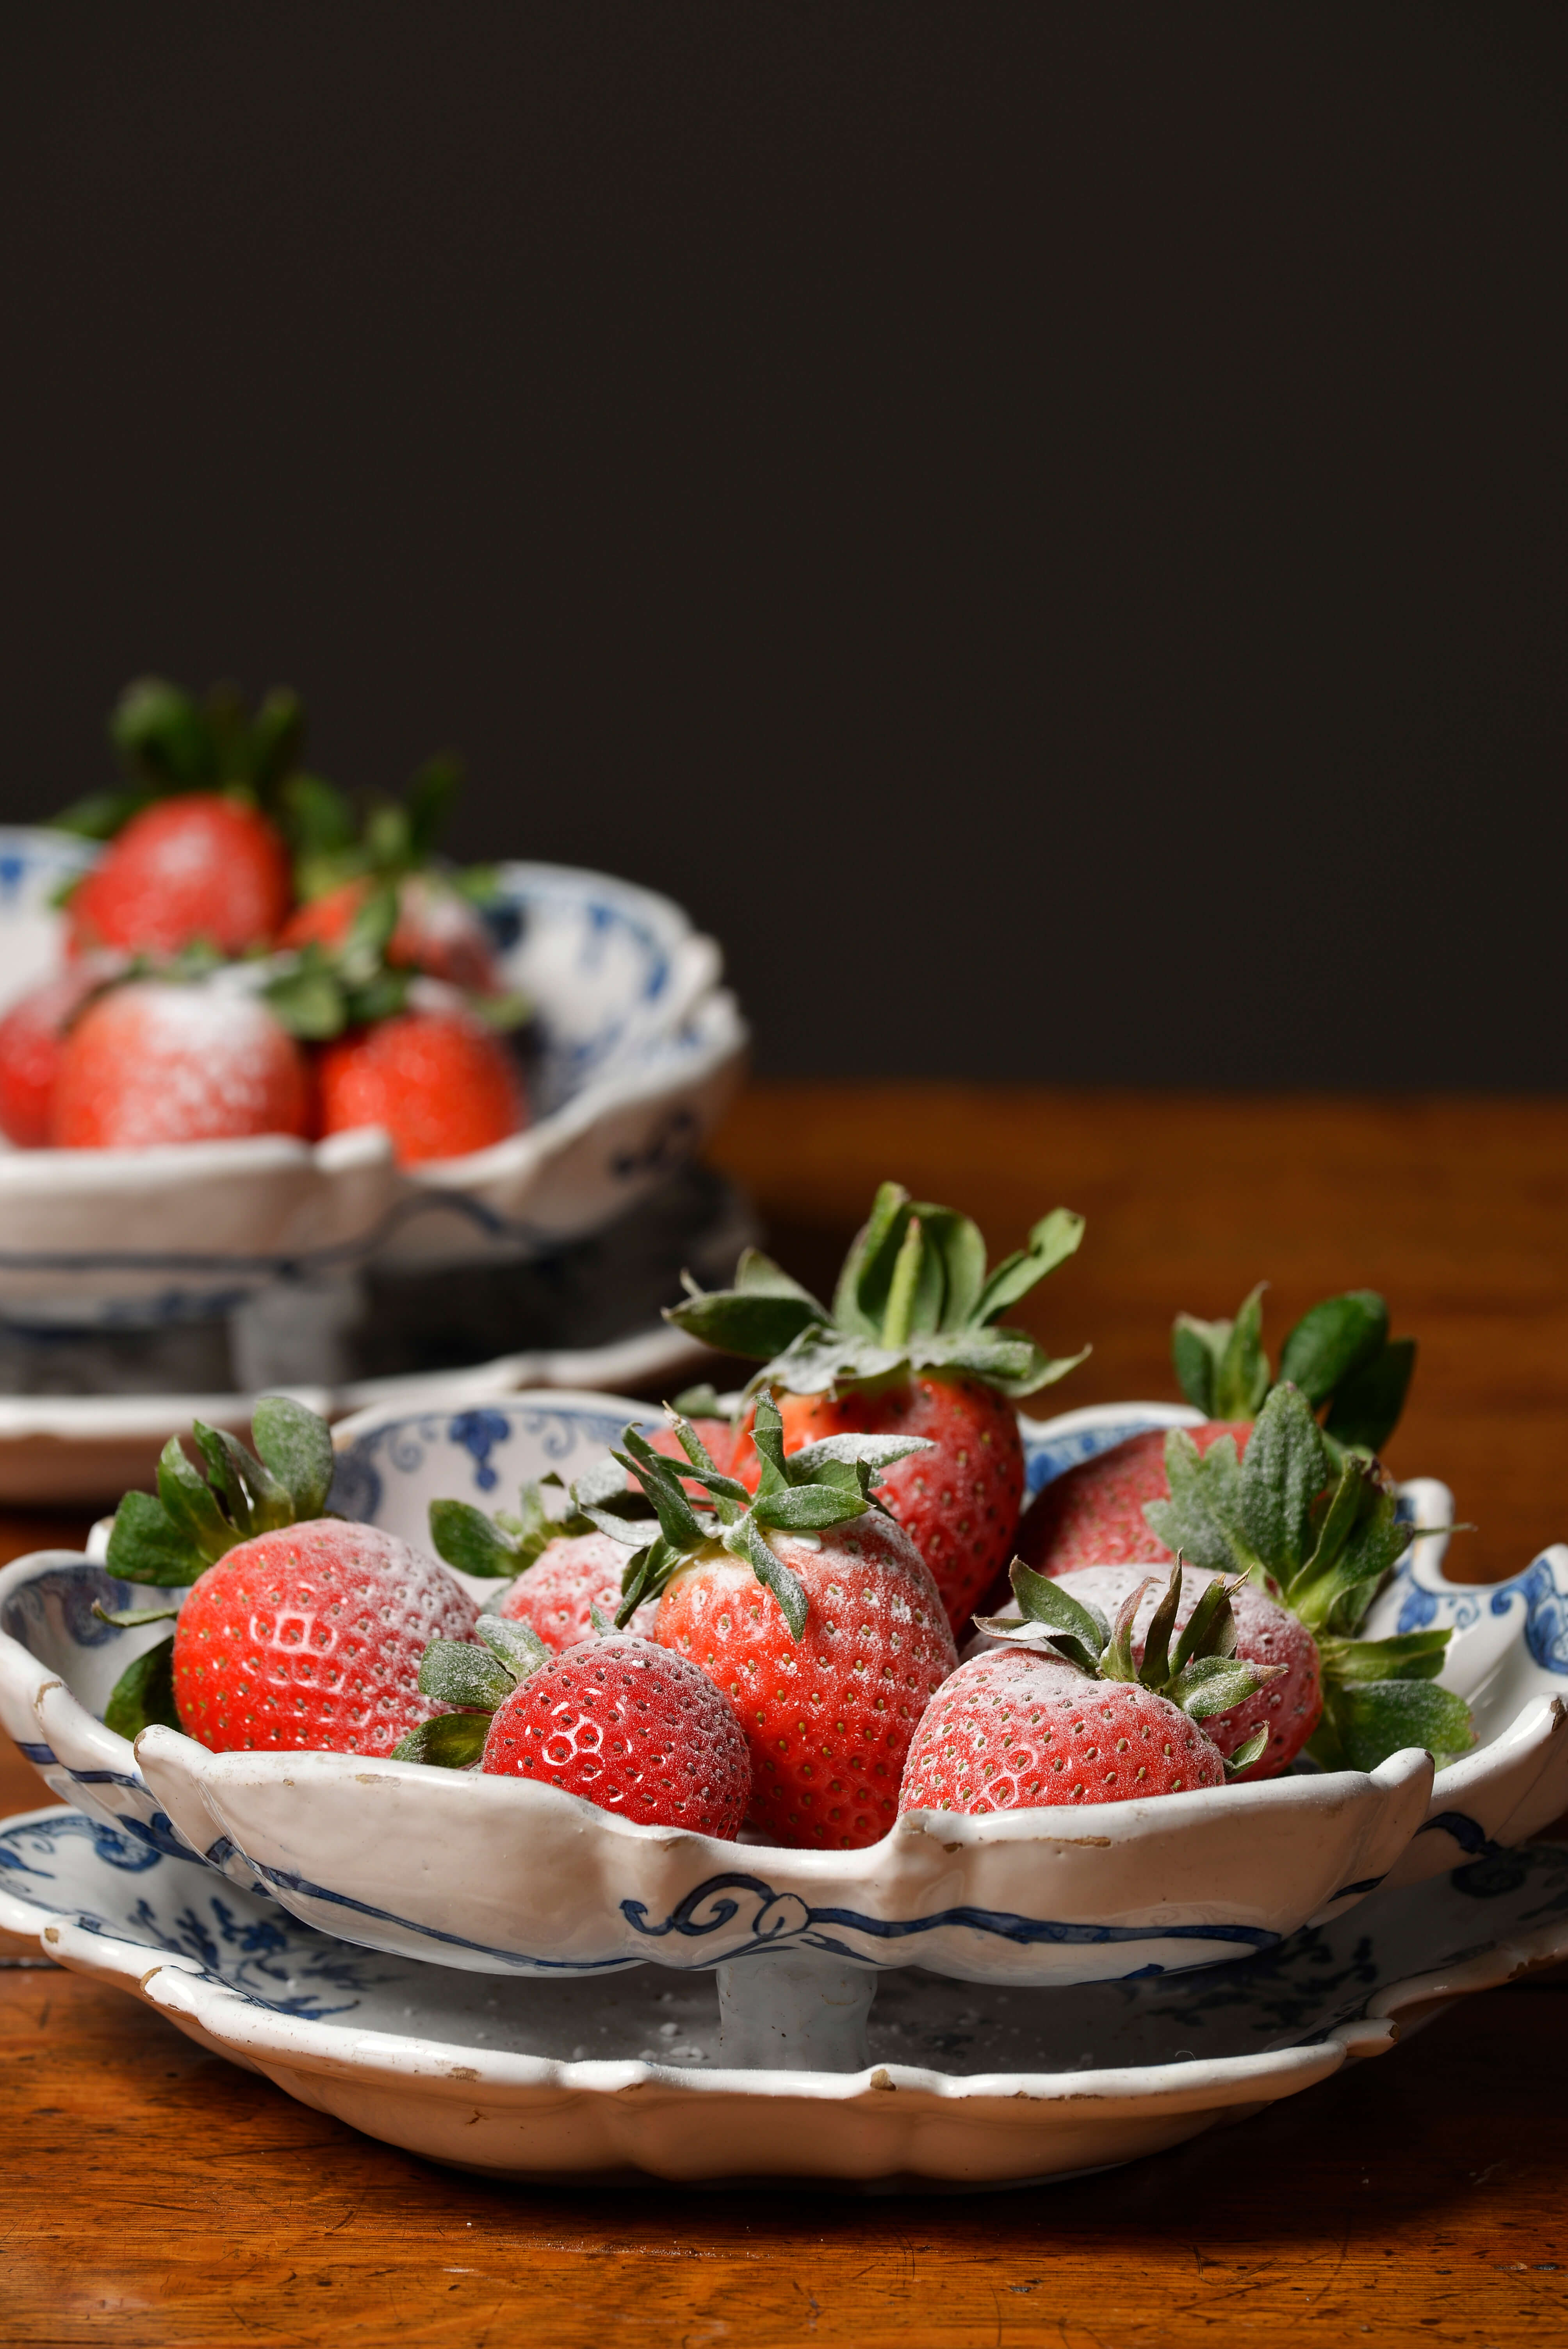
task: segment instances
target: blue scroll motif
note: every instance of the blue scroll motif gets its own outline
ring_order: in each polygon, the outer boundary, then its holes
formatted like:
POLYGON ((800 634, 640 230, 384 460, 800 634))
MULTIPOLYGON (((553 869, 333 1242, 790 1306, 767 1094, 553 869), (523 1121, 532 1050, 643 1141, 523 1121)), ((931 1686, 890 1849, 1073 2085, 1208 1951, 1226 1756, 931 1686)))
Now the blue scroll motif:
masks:
POLYGON ((1533 1660, 1541 1669, 1568 1676, 1568 1593, 1558 1588, 1550 1559, 1542 1555, 1521 1576, 1499 1587, 1491 1597, 1491 1610, 1495 1617, 1508 1613, 1516 1596, 1523 1599, 1526 1609, 1525 1640, 1533 1660))
POLYGON ((865 1952, 848 1947, 830 1929, 864 1934, 875 1942, 892 1945, 948 1926, 965 1928, 1025 1946, 1145 1945, 1155 1940, 1230 1942, 1256 1951, 1274 1947, 1281 1937, 1264 1929, 1220 1923, 1187 1926, 1109 1926, 1046 1920, 963 1906, 912 1920, 886 1920, 838 1907, 811 1908, 795 1894, 779 1892, 761 1878, 737 1873, 712 1878, 687 1895, 661 1924, 648 1923, 645 1903, 630 1900, 621 1902, 622 1914, 634 1930, 651 1940, 672 1934, 696 1940, 726 1930, 741 1913, 740 1896, 752 1895, 758 1904, 750 1922, 750 1940, 725 1952, 725 1961, 793 1942, 828 1953, 863 1961, 865 1952))

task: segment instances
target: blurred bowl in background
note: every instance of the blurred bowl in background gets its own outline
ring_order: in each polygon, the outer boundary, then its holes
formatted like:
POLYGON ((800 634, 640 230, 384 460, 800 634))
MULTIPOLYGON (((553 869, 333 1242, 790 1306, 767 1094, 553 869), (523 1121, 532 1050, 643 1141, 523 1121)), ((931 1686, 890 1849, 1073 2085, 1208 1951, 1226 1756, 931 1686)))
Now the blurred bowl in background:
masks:
MULTIPOLYGON (((336 1134, 315 1145, 285 1135, 168 1145, 143 1151, 0 1151, 0 1325, 13 1347, 61 1331, 149 1330, 218 1319, 281 1282, 327 1282, 365 1267, 438 1269, 546 1257, 618 1222, 692 1159, 729 1099, 743 1061, 748 1034, 734 997, 721 985, 721 950, 669 899, 612 876, 541 864, 500 864, 495 916, 505 982, 532 1003, 530 1127, 485 1151, 401 1170, 378 1128, 336 1134)), ((44 828, 0 829, 0 1009, 60 959, 60 922, 49 901, 61 884, 93 860, 91 845, 44 828)))

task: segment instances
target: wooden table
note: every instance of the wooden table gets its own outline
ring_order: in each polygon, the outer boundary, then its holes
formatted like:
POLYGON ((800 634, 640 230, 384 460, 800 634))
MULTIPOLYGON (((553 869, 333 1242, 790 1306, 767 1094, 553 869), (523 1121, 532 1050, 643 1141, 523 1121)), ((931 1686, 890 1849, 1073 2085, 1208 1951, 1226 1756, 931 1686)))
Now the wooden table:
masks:
MULTIPOLYGON (((1537 1978, 1440 2019, 1412 2048, 1357 2067, 1259 2119, 1117 2173, 998 2196, 866 2201, 814 2195, 551 2192, 486 2185, 385 2149, 202 2053, 122 1996, 48 1968, 0 1973, 5 2158, 0 2342, 39 2349, 111 2341, 120 2349, 272 2349, 418 2341, 434 2349, 594 2349, 617 2339, 662 2344, 942 2344, 942 2349, 1146 2349, 1209 2341, 1545 2344, 1568 2332, 1568 1978, 1537 1978)), ((1172 1309, 1221 1313, 1267 1276, 1274 1341, 1313 1299, 1343 1285, 1377 1286, 1423 1348, 1414 1399, 1390 1459, 1444 1475, 1480 1528, 1460 1553, 1466 1573, 1498 1577, 1568 1528, 1568 1106, 1490 1102, 1350 1102, 778 1086, 756 1089, 732 1114, 717 1155, 752 1188, 791 1268, 821 1284, 882 1174, 975 1214, 998 1254, 1057 1199, 1088 1212, 1088 1242, 1021 1315, 1063 1351, 1092 1337, 1097 1352, 1047 1406, 1172 1392, 1164 1344, 1172 1309)), ((68 1519, 6 1520, 8 1550, 76 1537, 68 1519)), ((20 1764, 0 1767, 5 1808, 34 1804, 37 1781, 20 1764)))

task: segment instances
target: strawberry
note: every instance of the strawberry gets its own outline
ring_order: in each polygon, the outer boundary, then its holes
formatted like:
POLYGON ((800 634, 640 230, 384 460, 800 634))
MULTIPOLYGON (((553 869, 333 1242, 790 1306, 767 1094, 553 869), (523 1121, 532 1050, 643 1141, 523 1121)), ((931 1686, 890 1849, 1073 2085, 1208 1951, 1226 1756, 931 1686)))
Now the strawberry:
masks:
POLYGON ((63 1040, 53 1098, 52 1139, 61 1148, 143 1148, 161 1143, 270 1133, 304 1134, 308 1125, 308 1081, 304 1056, 263 1003, 219 979, 190 984, 142 978, 112 988, 88 1004, 63 1040))
MULTIPOLYGON (((166 1721, 218 1751, 261 1748, 385 1754, 425 1712, 417 1682, 420 1658, 435 1635, 461 1639, 472 1633, 476 1608, 448 1570, 379 1529, 322 1516, 334 1466, 330 1433, 324 1422, 286 1399, 272 1396, 255 1407, 253 1454, 227 1433, 195 1423, 204 1477, 172 1438, 160 1461, 157 1495, 128 1494, 116 1514, 106 1557, 109 1573, 144 1585, 191 1585, 170 1638, 138 1660, 116 1686, 105 1718, 130 1736, 152 1718, 166 1721)), ((145 1623, 170 1609, 109 1617, 119 1623, 145 1623)))
MULTIPOLYGON (((1032 1568, 1054 1576, 1095 1565, 1130 1563, 1170 1565, 1172 1555, 1152 1531, 1144 1515, 1145 1504, 1170 1497, 1164 1461, 1165 1430, 1153 1428, 1060 1474, 1047 1485, 1023 1515, 1016 1534, 1017 1553, 1032 1568)), ((1233 1434, 1239 1451, 1244 1451, 1251 1423, 1212 1421, 1188 1432, 1202 1454, 1225 1433, 1233 1434)))
POLYGON ((261 1535, 238 1546, 200 1577, 180 1612, 172 1641, 175 1706, 188 1733, 212 1749, 286 1748, 384 1754, 424 1713, 417 1682, 419 1662, 431 1638, 469 1633, 478 1609, 447 1570, 380 1529, 333 1519, 261 1535))
POLYGON ((1113 1630, 1098 1609, 1018 1563, 1012 1577, 1021 1615, 985 1619, 982 1628, 1011 1644, 969 1660, 941 1687, 920 1721, 904 1770, 898 1807, 982 1814, 1001 1810, 1118 1801, 1216 1786, 1253 1762, 1267 1743, 1267 1730, 1254 1730, 1229 1763, 1200 1724, 1251 1697, 1276 1673, 1231 1657, 1230 1589, 1212 1579, 1171 1655, 1169 1645, 1181 1588, 1176 1570, 1150 1623, 1141 1659, 1134 1660, 1131 1628, 1147 1584, 1138 1582, 1123 1600, 1113 1630))
POLYGON ((399 1743, 397 1758, 459 1768, 478 1760, 484 1774, 524 1777, 558 1787, 639 1824, 672 1826, 732 1841, 745 1816, 752 1787, 747 1748, 733 1710, 708 1679, 685 1660, 637 1637, 610 1635, 554 1656, 523 1623, 487 1616, 477 1626, 480 1646, 435 1641, 421 1664, 419 1684, 427 1694, 467 1709, 420 1723, 399 1743))
POLYGON ((405 1164, 457 1157, 489 1147, 522 1128, 528 1118, 515 1062, 502 1041, 464 1008, 412 1008, 326 1042, 321 1050, 318 1074, 323 1133, 377 1124, 389 1133, 398 1162, 405 1164))
POLYGON ((167 956, 198 941, 231 956, 271 941, 285 919, 291 894, 288 854, 281 836, 255 808, 216 792, 191 792, 158 802, 134 816, 70 895, 67 913, 71 947, 79 954, 100 947, 167 956))
MULTIPOLYGON (((1325 1428, 1333 1446, 1377 1452, 1399 1417, 1414 1365, 1414 1340, 1389 1340, 1387 1306, 1374 1291, 1354 1291, 1321 1301, 1294 1327, 1282 1350, 1278 1383, 1294 1382, 1316 1410, 1326 1405, 1325 1428)), ((1163 1467, 1164 1434, 1150 1430, 1072 1469, 1046 1486, 1026 1512, 1018 1531, 1018 1552, 1038 1570, 1055 1575, 1092 1563, 1130 1561, 1169 1563, 1170 1551, 1150 1537, 1144 1505, 1170 1497, 1163 1467)), ((1209 1416, 1191 1434, 1202 1452, 1228 1432, 1244 1450, 1247 1429, 1275 1384, 1262 1340, 1262 1284, 1247 1297, 1234 1319, 1207 1323, 1179 1314, 1173 1326, 1172 1352, 1178 1378, 1189 1401, 1209 1416)))
MULTIPOLYGON (((514 1583, 497 1611, 504 1619, 527 1622, 548 1649, 560 1652, 596 1638, 595 1613, 612 1620, 620 1604, 625 1550, 607 1535, 592 1531, 552 1539, 514 1583)), ((631 1625, 640 1635, 652 1633, 652 1609, 642 1609, 631 1625)))
MULTIPOLYGON (((387 947, 387 960, 394 967, 418 969, 465 990, 484 994, 497 992, 500 983, 497 961, 485 925, 467 897, 428 874, 408 874, 397 883, 397 918, 387 947)), ((314 943, 330 950, 343 947, 376 884, 368 875, 344 881, 300 907, 289 917, 278 943, 287 950, 314 943)))
POLYGON ((1259 1413, 1241 1459, 1233 1437, 1222 1434, 1202 1453, 1184 1430, 1171 1429, 1165 1437, 1165 1464, 1171 1498, 1144 1506, 1152 1532, 1191 1564, 1212 1572, 1240 1572, 1305 1625, 1319 1651, 1325 1717, 1310 1742, 1310 1756, 1325 1767, 1374 1768, 1398 1750, 1424 1745, 1439 1764, 1467 1751, 1474 1740, 1469 1708, 1458 1696, 1435 1685, 1450 1635, 1448 1629, 1417 1629, 1375 1641, 1357 1637, 1368 1609, 1419 1529, 1398 1518, 1396 1495, 1376 1461, 1331 1443, 1300 1390, 1288 1381, 1274 1388, 1259 1413))
POLYGON ((674 1422, 696 1481, 711 1497, 712 1509, 694 1510, 673 1466, 632 1428, 615 1458, 641 1482, 658 1516, 658 1538, 602 1514, 598 1523, 632 1552, 619 1617, 624 1622, 648 1596, 660 1593, 655 1639, 698 1666, 735 1706, 752 1757, 754 1821, 779 1843, 853 1848, 874 1842, 891 1826, 906 1747, 926 1702, 957 1661, 935 1584, 909 1536, 869 1497, 872 1476, 917 1447, 910 1437, 839 1436, 785 1457, 779 1413, 766 1395, 758 1403, 754 1437, 761 1466, 757 1495, 717 1470, 687 1422, 674 1422))
POLYGON ((105 982, 113 967, 101 957, 86 958, 36 985, 15 1001, 0 1021, 0 1129, 17 1147, 46 1147, 51 1139, 54 1092, 65 1031, 86 999, 105 982))
MULTIPOLYGON (((1255 1760, 1233 1775, 1249 1779, 1275 1776, 1292 1762, 1316 1728, 1323 1708, 1319 1652, 1315 1640, 1302 1622, 1250 1580, 1238 1579, 1230 1592, 1236 1657, 1264 1667, 1281 1666, 1282 1676, 1204 1726, 1222 1755, 1229 1760, 1260 1726, 1267 1731, 1267 1743, 1255 1760)), ((1081 1603, 1114 1616, 1132 1590, 1140 1593, 1133 1630, 1133 1658, 1141 1663, 1147 1633, 1157 1606, 1156 1587, 1136 1565, 1098 1565, 1057 1575, 1056 1584, 1081 1603)), ((1179 1633, 1190 1620, 1211 1578, 1196 1569, 1187 1568, 1173 1625, 1179 1633)))
MULTIPOLYGON (((975 1226, 948 1208, 912 1202, 899 1185, 884 1184, 840 1275, 831 1312, 756 1250, 742 1256, 731 1292, 694 1293, 666 1318, 725 1351, 772 1357, 752 1383, 781 1404, 786 1451, 852 1433, 922 1438, 921 1454, 890 1469, 878 1490, 884 1506, 910 1533, 935 1578, 951 1624, 961 1625, 1011 1552, 1024 1487, 1024 1454, 1011 1402, 1063 1376, 1082 1355, 1053 1361, 1024 1333, 996 1327, 997 1317, 1078 1247, 1083 1219, 1060 1208, 1034 1226, 1027 1250, 1014 1253, 986 1277, 984 1242, 975 1226)), ((748 1418, 739 1430, 732 1465, 737 1479, 755 1490, 760 1468, 748 1452, 748 1418)))

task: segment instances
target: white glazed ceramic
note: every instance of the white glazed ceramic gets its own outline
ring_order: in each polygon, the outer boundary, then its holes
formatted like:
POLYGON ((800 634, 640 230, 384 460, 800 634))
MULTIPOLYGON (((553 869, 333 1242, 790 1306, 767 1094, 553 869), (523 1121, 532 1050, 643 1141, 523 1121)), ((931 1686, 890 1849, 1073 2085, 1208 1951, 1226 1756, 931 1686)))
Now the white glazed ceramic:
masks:
MULTIPOLYGON (((124 1599, 98 1567, 57 1553, 18 1562, 0 1579, 0 1716, 53 1787, 166 1848, 200 1850, 240 1885, 263 1884, 303 1920, 368 1946, 493 1973, 602 1973, 647 1961, 676 1971, 721 1967, 721 1994, 751 2003, 746 1969, 765 1956, 777 1999, 789 1959, 806 2008, 829 1976, 841 2007, 836 2064, 858 2045, 876 1970, 914 1964, 977 1982, 1068 1983, 1212 1963, 1242 1950, 1264 1950, 1388 1881, 1412 1881, 1524 1838, 1568 1808, 1568 1640, 1562 1637, 1568 1551, 1550 1551, 1511 1583, 1469 1589, 1441 1580, 1442 1536, 1429 1536, 1379 1603, 1380 1623, 1446 1615, 1458 1628, 1445 1679, 1477 1700, 1483 1745, 1433 1781, 1425 1754, 1398 1754, 1374 1774, 1315 1774, 1081 1811, 907 1815, 875 1847, 857 1853, 800 1852, 636 1826, 546 1786, 348 1755, 211 1753, 170 1730, 145 1731, 135 1753, 95 1717, 119 1671, 159 1630, 117 1631, 91 1618, 92 1597, 124 1599)), ((541 1393, 444 1410, 366 1412, 341 1427, 336 1506, 418 1540, 438 1494, 505 1504, 523 1478, 552 1468, 573 1477, 648 1408, 614 1396, 541 1393)), ((1025 1428, 1035 1482, 1167 1413, 1131 1405, 1025 1428)), ((1452 1517, 1444 1488, 1419 1485, 1423 1523, 1452 1517)))
POLYGON ((374 1954, 312 1932, 277 1908, 71 1811, 49 1810, 0 1824, 0 1926, 36 1935, 48 1956, 141 1998, 192 2039, 366 2133, 427 2158, 504 2178, 615 2183, 633 2172, 692 2185, 767 2177, 830 2182, 843 2191, 997 2187, 1075 2173, 1155 2152, 1311 2086, 1351 2059, 1380 2054, 1453 2000, 1568 1954, 1568 1851, 1542 1846, 1465 1867, 1410 1890, 1373 1894, 1347 1921, 1302 1933, 1264 1956, 1180 1979, 1047 1990, 965 1987, 911 1971, 886 1980, 871 2020, 865 2064, 852 2073, 737 2065, 703 1984, 647 1968, 607 1981, 502 1981, 374 1954))
MULTIPOLYGON (((521 928, 502 959, 508 981, 535 1003, 540 1050, 531 1076, 534 1123, 490 1150, 400 1172, 378 1128, 334 1136, 315 1145, 279 1135, 133 1151, 0 1151, 0 1315, 18 1323, 78 1327, 165 1323, 219 1309, 286 1273, 331 1271, 373 1254, 405 1263, 469 1261, 496 1248, 530 1254, 603 1228, 693 1154, 719 1114, 738 1074, 747 1035, 733 997, 720 986, 720 951, 667 899, 613 877, 544 864, 511 863, 498 867, 501 902, 521 928)), ((0 830, 0 1009, 55 963, 57 921, 46 903, 59 880, 91 859, 88 847, 46 830, 0 830)))

